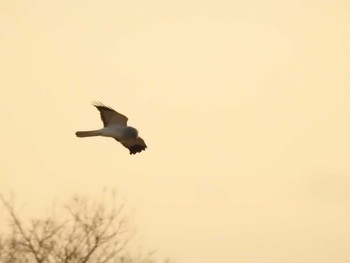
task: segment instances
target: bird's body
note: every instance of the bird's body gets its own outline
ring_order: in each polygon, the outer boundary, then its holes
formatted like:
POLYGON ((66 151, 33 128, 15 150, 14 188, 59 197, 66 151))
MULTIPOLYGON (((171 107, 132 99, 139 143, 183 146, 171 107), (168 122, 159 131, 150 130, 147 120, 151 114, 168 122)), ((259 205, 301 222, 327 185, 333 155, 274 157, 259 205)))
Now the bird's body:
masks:
POLYGON ((121 143, 124 147, 128 148, 131 154, 135 154, 142 151, 148 148, 142 138, 138 137, 138 133, 137 129, 127 125, 128 118, 125 116, 106 106, 101 103, 97 103, 93 105, 100 111, 102 121, 104 124, 104 128, 98 130, 86 131, 80 131, 76 132, 76 137, 89 137, 96 136, 111 137, 121 143))

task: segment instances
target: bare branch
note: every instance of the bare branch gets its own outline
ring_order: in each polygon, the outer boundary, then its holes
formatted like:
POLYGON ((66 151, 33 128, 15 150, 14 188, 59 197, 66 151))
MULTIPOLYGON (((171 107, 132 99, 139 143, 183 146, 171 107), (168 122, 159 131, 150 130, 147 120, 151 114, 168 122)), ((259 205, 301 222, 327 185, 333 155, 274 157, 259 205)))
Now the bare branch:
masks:
POLYGON ((113 263, 119 262, 128 263, 149 263, 154 262, 149 256, 131 257, 126 251, 126 246, 130 239, 126 235, 128 232, 126 220, 123 216, 123 205, 116 205, 115 196, 113 194, 111 200, 100 202, 89 202, 85 199, 81 198, 74 198, 65 208, 65 213, 60 213, 60 215, 65 215, 65 218, 59 218, 54 214, 44 219, 33 219, 29 225, 24 225, 16 213, 13 205, 0 195, 0 199, 10 216, 10 220, 12 231, 8 236, 0 238, 0 263, 113 263), (107 207, 107 204, 112 204, 112 207, 107 207))

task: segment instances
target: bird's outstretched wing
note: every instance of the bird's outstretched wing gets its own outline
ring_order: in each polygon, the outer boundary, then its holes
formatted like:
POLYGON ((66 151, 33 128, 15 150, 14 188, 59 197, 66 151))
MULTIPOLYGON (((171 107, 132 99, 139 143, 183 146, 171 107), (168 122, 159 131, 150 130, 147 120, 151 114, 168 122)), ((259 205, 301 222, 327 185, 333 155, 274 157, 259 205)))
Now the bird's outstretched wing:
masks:
POLYGON ((93 105, 94 106, 99 110, 104 127, 115 125, 126 126, 127 124, 128 118, 109 107, 99 102, 94 102, 93 105))
POLYGON ((123 146, 129 149, 130 153, 131 154, 135 154, 140 152, 146 149, 147 147, 147 146, 144 141, 141 137, 139 137, 133 140, 120 141, 123 146))

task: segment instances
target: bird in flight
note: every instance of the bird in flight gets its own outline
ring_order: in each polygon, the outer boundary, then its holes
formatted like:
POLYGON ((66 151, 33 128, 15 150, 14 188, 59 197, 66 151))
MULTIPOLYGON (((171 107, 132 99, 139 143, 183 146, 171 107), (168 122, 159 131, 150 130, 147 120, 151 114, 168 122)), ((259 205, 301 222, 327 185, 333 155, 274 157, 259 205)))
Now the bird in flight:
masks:
POLYGON ((140 152, 146 149, 147 147, 143 139, 138 136, 138 130, 132 127, 127 125, 128 118, 109 107, 99 102, 93 104, 99 111, 104 127, 101 129, 89 131, 78 131, 75 133, 78 138, 87 137, 98 136, 111 137, 119 142, 130 151, 130 154, 135 154, 140 152))

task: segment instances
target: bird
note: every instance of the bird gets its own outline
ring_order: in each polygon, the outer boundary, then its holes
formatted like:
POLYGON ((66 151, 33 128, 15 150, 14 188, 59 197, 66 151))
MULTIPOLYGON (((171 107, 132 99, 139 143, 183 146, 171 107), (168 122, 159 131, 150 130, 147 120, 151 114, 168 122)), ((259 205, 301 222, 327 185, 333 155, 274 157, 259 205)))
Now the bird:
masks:
POLYGON ((122 114, 116 111, 110 107, 105 105, 100 102, 93 102, 93 106, 95 106, 100 113, 100 116, 102 120, 104 127, 100 129, 96 130, 86 131, 78 131, 74 134, 79 138, 96 136, 111 137, 120 142, 123 146, 129 150, 130 155, 142 152, 147 148, 147 146, 142 138, 138 136, 138 130, 135 128, 127 125, 128 118, 122 114))

